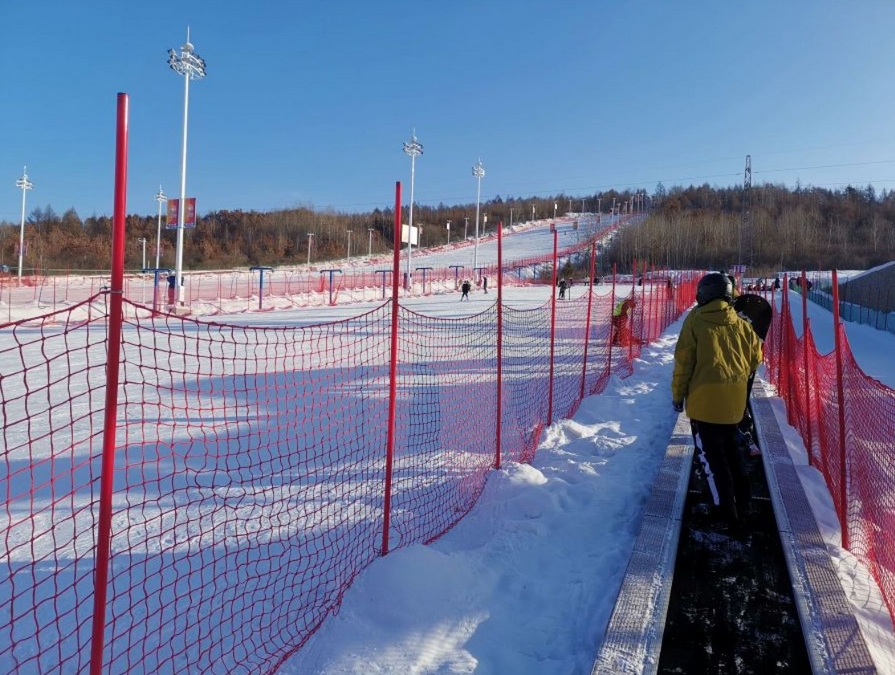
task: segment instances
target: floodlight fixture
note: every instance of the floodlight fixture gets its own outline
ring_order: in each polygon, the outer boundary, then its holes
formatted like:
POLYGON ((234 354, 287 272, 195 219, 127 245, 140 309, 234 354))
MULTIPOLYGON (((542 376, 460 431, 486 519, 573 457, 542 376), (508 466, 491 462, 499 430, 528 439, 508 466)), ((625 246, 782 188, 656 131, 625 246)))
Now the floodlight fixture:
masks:
POLYGON ((156 258, 155 267, 157 270, 160 266, 161 231, 162 204, 167 202, 167 197, 164 193, 160 184, 159 190, 154 199, 158 202, 157 236, 156 245, 156 258))
POLYGON ((26 194, 28 190, 33 189, 34 185, 28 178, 27 173, 27 167, 24 167, 22 177, 16 181, 16 186, 22 190, 22 199, 21 218, 19 244, 18 259, 18 284, 21 285, 22 272, 23 266, 24 242, 24 229, 26 201, 26 194))
POLYGON ((473 258, 473 269, 477 268, 477 251, 479 235, 480 194, 481 190, 481 179, 485 176, 485 171, 480 158, 477 163, 477 164, 472 167, 472 175, 477 179, 477 187, 475 233, 474 253, 473 258))
POLYGON ((188 26, 186 43, 181 46, 179 55, 172 49, 168 50, 168 63, 172 70, 184 77, 184 106, 182 144, 181 185, 177 224, 175 271, 176 287, 178 291, 178 300, 182 305, 184 291, 182 281, 184 229, 184 221, 186 210, 186 172, 189 90, 189 81, 203 79, 206 75, 206 63, 195 51, 190 39, 188 26))
POLYGON ((423 154, 423 146, 419 141, 415 134, 415 128, 413 128, 410 141, 403 142, 403 150, 411 159, 411 184, 409 210, 408 242, 406 275, 408 288, 410 287, 411 279, 411 264, 413 229, 413 214, 414 192, 415 170, 415 161, 417 156, 423 154))

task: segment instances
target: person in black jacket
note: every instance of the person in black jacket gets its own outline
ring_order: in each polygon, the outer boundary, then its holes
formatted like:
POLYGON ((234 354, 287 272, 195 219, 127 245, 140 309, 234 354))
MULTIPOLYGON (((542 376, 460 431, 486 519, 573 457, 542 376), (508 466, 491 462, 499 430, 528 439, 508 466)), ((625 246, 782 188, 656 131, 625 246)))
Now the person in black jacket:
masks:
POLYGON ((461 296, 461 301, 465 300, 469 300, 469 294, 471 287, 469 280, 464 280, 461 286, 462 295, 461 296))

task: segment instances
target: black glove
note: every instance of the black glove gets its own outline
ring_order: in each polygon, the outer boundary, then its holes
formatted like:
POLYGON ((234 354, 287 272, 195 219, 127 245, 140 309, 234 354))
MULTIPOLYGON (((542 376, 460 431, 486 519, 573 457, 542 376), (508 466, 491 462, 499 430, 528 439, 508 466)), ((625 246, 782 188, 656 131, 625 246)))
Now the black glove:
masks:
POLYGON ((684 402, 682 401, 673 401, 672 405, 675 412, 680 413, 684 412, 684 402))

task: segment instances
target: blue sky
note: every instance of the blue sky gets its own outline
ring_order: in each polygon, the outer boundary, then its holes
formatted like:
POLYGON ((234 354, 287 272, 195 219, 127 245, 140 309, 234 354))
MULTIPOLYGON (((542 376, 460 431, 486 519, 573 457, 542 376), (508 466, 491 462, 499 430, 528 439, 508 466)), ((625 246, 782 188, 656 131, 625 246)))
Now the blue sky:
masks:
POLYGON ((886 74, 895 62, 895 2, 880 0, 839 1, 577 0, 326 2, 76 2, 53 0, 33 3, 5 3, 0 30, 0 220, 19 222, 22 192, 14 186, 25 164, 35 187, 28 195, 28 209, 51 205, 58 214, 73 206, 82 218, 112 212, 116 92, 131 96, 128 212, 154 216, 159 183, 170 196, 179 196, 184 81, 166 66, 167 51, 184 43, 188 24, 196 51, 208 64, 208 78, 190 85, 187 191, 202 212, 220 209, 267 210, 305 205, 351 212, 391 205, 395 180, 410 184, 410 161, 401 148, 414 126, 425 151, 416 163, 415 202, 428 205, 475 202, 475 183, 470 169, 480 157, 486 169, 481 198, 588 194, 612 188, 654 190, 657 184, 742 184, 746 154, 752 157, 753 181, 837 187, 872 183, 878 190, 895 188, 895 88, 886 74))

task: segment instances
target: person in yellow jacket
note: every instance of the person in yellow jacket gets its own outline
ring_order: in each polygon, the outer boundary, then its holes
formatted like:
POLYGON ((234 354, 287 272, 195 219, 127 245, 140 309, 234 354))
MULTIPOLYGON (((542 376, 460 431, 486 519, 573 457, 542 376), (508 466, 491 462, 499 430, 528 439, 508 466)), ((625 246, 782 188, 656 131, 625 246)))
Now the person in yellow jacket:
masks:
POLYGON ((618 302, 613 310, 611 321, 612 333, 612 345, 630 346, 633 337, 630 322, 630 317, 635 307, 636 303, 633 294, 618 302))
POLYGON ((684 320, 675 351, 672 384, 672 403, 677 413, 685 411, 690 418, 698 451, 711 474, 712 490, 720 507, 733 526, 740 526, 750 510, 751 488, 745 465, 745 457, 737 442, 737 429, 746 408, 748 380, 762 362, 762 347, 759 338, 748 322, 738 316, 732 306, 733 285, 724 273, 708 273, 697 284, 697 305, 684 320))

